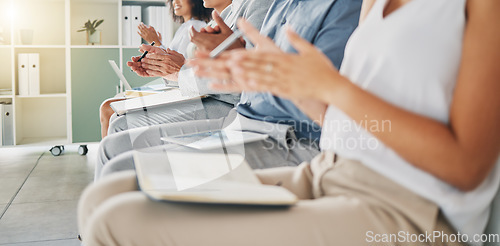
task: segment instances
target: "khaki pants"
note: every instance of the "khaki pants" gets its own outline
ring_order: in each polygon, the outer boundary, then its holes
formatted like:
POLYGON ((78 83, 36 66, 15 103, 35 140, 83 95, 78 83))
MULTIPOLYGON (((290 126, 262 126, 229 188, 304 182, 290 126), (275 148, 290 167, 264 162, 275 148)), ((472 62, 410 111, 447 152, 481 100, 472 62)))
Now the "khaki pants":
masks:
POLYGON ((418 235, 436 231, 451 235, 455 232, 442 217, 437 206, 367 168, 359 162, 345 159, 336 160, 333 153, 321 153, 310 163, 304 163, 297 167, 285 167, 256 171, 262 182, 268 184, 280 183, 302 199, 297 205, 287 208, 252 207, 167 203, 151 201, 137 189, 135 173, 127 171, 112 175, 88 187, 81 198, 79 206, 79 224, 84 244, 88 246, 98 245, 113 246, 144 245, 148 246, 165 245, 197 246, 201 245, 228 246, 246 245, 250 246, 273 245, 299 246, 318 245, 452 245, 440 240, 415 242, 418 235))

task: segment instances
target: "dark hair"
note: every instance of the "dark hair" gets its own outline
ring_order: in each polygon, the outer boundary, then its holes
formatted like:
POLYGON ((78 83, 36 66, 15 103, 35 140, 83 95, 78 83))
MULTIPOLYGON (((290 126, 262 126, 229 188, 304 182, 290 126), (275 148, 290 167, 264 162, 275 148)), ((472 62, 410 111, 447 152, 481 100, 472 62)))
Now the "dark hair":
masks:
MULTIPOLYGON (((211 20, 211 14, 213 10, 212 8, 205 8, 204 5, 203 0, 189 0, 189 1, 191 5, 192 18, 203 21, 208 22, 211 20)), ((170 6, 171 11, 174 21, 179 23, 183 23, 189 20, 182 20, 184 19, 180 16, 175 16, 175 11, 173 5, 173 0, 167 1, 170 6)))

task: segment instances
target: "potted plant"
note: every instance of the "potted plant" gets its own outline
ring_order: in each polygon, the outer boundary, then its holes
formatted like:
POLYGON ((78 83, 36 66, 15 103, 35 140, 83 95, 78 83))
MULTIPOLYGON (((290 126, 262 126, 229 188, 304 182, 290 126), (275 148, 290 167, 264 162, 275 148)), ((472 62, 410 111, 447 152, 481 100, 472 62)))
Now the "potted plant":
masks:
POLYGON ((96 42, 97 43, 101 44, 102 39, 101 35, 101 31, 96 29, 98 26, 102 24, 104 20, 103 19, 99 20, 95 19, 97 20, 92 21, 88 20, 84 25, 81 30, 76 31, 78 32, 82 32, 86 31, 87 35, 87 46, 90 42, 93 46, 96 42))

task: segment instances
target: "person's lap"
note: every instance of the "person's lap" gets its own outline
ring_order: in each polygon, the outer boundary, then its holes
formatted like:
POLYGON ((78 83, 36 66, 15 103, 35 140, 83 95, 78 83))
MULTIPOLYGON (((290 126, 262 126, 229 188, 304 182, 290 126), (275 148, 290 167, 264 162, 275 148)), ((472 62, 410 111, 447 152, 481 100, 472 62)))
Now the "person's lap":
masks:
MULTIPOLYGON (((310 161, 315 155, 319 154, 319 150, 315 144, 297 140, 293 140, 294 147, 286 146, 281 146, 275 139, 268 139, 225 148, 226 153, 242 155, 251 168, 256 169, 261 169, 277 167, 296 166, 305 161, 310 161)), ((100 172, 100 176, 96 176, 96 180, 116 172, 127 170, 135 170, 133 155, 135 151, 148 152, 183 151, 191 150, 177 145, 165 144, 142 149, 139 149, 125 152, 113 158, 103 166, 100 172)))
MULTIPOLYGON (((402 230, 411 234, 418 234, 437 229, 447 234, 454 233, 448 223, 438 215, 437 206, 399 186, 363 166, 359 162, 345 161, 339 171, 329 168, 315 174, 318 166, 305 164, 295 168, 280 168, 261 170, 256 173, 264 183, 274 185, 276 180, 283 180, 295 183, 299 180, 304 181, 296 185, 284 183, 286 188, 303 198, 294 187, 316 194, 322 191, 327 191, 315 199, 301 200, 294 206, 287 208, 215 206, 169 203, 153 201, 137 190, 136 178, 134 172, 124 172, 110 176, 85 191, 79 207, 80 219, 80 229, 86 228, 83 236, 84 242, 97 245, 230 245, 375 245, 369 242, 368 231, 373 234, 386 233, 397 233, 402 230), (391 194, 391 200, 386 202, 383 198, 391 194), (335 179, 342 176, 346 179, 335 179)), ((312 161, 324 166, 331 166, 332 158, 323 155, 312 161)))
POLYGON ((161 106, 148 108, 147 110, 141 110, 130 112, 121 116, 113 115, 110 120, 108 132, 108 135, 135 128, 165 124, 169 123, 182 122, 194 120, 215 119, 227 116, 230 110, 234 108, 234 105, 209 97, 207 98, 190 100, 161 106))
POLYGON ((157 146, 164 144, 161 139, 163 137, 181 135, 220 129, 223 123, 222 119, 218 119, 214 120, 199 120, 180 122, 142 127, 120 132, 110 135, 101 141, 98 151, 98 157, 96 165, 96 181, 99 177, 102 167, 112 159, 124 153, 134 150, 157 146))
POLYGON ((154 147, 156 146, 165 145, 161 138, 169 136, 174 136, 219 130, 230 125, 234 122, 241 124, 241 128, 257 131, 260 129, 265 133, 270 133, 276 135, 265 140, 245 144, 244 146, 230 148, 230 151, 243 155, 252 168, 256 169, 283 166, 294 166, 304 161, 309 161, 319 153, 319 149, 318 144, 307 139, 297 139, 294 134, 288 132, 289 126, 280 125, 252 120, 237 114, 234 109, 227 117, 217 119, 190 121, 159 125, 137 128, 113 134, 104 139, 101 143, 98 152, 98 162, 96 165, 96 181, 100 176, 104 165, 109 167, 104 167, 106 174, 117 171, 129 169, 133 168, 132 150, 139 150, 153 147, 153 150, 161 151, 172 148, 170 146, 162 147, 154 147), (272 128, 283 128, 280 130, 270 129, 272 128))

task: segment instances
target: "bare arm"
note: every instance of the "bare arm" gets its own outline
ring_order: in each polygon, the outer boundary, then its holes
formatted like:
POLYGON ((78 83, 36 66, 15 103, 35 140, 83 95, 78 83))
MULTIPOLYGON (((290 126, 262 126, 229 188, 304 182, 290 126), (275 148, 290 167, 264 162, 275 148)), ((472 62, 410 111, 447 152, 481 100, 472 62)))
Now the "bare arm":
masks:
POLYGON ((500 2, 493 1, 469 0, 467 8, 468 12, 468 22, 465 35, 462 61, 451 110, 450 125, 445 125, 434 120, 413 114, 391 105, 349 83, 345 83, 344 88, 332 90, 322 96, 323 100, 331 104, 335 104, 355 120, 361 120, 367 111, 377 120, 390 119, 392 123, 392 132, 371 132, 378 138, 392 148, 411 163, 432 174, 463 190, 471 190, 477 187, 491 171, 500 151, 500 101, 497 94, 500 90, 500 71, 497 66, 500 62, 500 31, 496 26, 500 22, 500 18, 497 13, 500 9, 500 2))
POLYGON ((500 29, 496 28, 500 20, 500 1, 469 0, 467 6, 468 20, 464 39, 462 61, 450 114, 449 125, 407 111, 388 103, 372 94, 363 90, 338 73, 328 59, 313 46, 294 33, 289 32, 290 41, 300 53, 296 55, 279 53, 273 54, 251 51, 234 51, 228 63, 233 65, 231 72, 232 78, 247 90, 260 91, 270 91, 279 96, 296 100, 313 98, 325 104, 334 105, 350 116, 356 122, 362 122, 369 111, 370 120, 390 120, 392 127, 390 132, 371 131, 371 133, 415 166, 464 191, 472 190, 482 183, 493 167, 500 151, 500 99, 497 94, 500 90, 500 71, 497 66, 500 62, 500 29), (305 78, 315 83, 307 86, 302 85, 305 78), (275 65, 272 71, 266 68, 269 64, 275 65))

